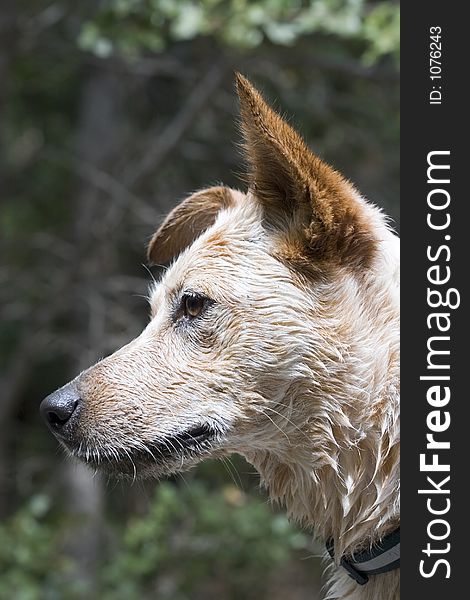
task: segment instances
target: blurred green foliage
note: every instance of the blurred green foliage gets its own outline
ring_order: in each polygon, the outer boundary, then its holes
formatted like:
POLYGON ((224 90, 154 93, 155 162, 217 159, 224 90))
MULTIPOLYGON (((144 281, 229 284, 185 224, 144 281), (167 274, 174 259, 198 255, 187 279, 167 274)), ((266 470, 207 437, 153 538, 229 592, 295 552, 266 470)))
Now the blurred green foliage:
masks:
POLYGON ((158 588, 158 598, 176 600, 191 598, 191 590, 214 586, 215 581, 223 582, 226 596, 230 598, 258 598, 263 590, 265 578, 289 559, 293 550, 306 549, 308 545, 307 537, 295 529, 282 514, 273 514, 270 506, 246 495, 235 487, 229 486, 218 492, 209 492, 201 482, 193 481, 189 487, 177 489, 167 483, 158 487, 148 515, 137 519, 131 519, 125 529, 119 549, 104 572, 105 586, 104 598, 120 600, 148 597, 158 588), (162 585, 158 586, 159 577, 162 585))
MULTIPOLYGON (((291 525, 283 514, 273 514, 271 507, 229 485, 218 491, 210 491, 200 482, 193 482, 191 486, 178 488, 167 482, 158 486, 146 514, 114 524, 112 542, 100 569, 95 591, 98 597, 108 600, 121 600, 155 598, 162 600, 185 600, 192 597, 193 590, 213 590, 222 584, 226 598, 258 598, 262 593, 266 577, 291 558, 292 553, 309 549, 308 537, 291 525)), ((35 495, 0 528, 0 599, 37 600, 86 597, 90 591, 83 582, 72 580, 73 562, 62 554, 60 521, 51 512, 51 499, 44 495, 35 495)))
POLYGON ((265 0, 261 1, 241 0, 108 0, 96 18, 84 24, 80 37, 80 46, 102 57, 110 56, 115 50, 130 57, 143 50, 158 52, 163 50, 174 40, 190 40, 198 36, 211 36, 226 45, 239 48, 254 49, 265 41, 286 46, 293 45, 301 36, 319 32, 367 42, 364 52, 364 60, 370 63, 386 54, 393 54, 398 60, 399 44, 399 5, 383 1, 372 6, 365 0, 265 0))
POLYGON ((61 580, 69 565, 69 561, 61 555, 59 542, 60 538, 60 530, 46 519, 50 508, 50 502, 46 495, 35 495, 20 509, 16 512, 5 522, 0 524, 0 599, 36 600, 48 598, 61 598, 64 590, 61 580))

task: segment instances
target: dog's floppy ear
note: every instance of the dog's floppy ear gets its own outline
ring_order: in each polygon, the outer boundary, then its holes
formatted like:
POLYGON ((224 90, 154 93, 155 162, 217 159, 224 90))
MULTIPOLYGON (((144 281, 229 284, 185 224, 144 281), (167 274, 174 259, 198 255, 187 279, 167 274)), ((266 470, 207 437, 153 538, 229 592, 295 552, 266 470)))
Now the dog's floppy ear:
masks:
POLYGON ((220 210, 229 206, 234 202, 234 191, 227 187, 218 186, 202 190, 188 197, 172 210, 152 237, 147 250, 148 261, 152 264, 164 264, 169 262, 196 239, 205 230, 213 224, 220 210))
POLYGON ((375 249, 375 238, 355 188, 332 168, 311 152, 299 134, 268 106, 260 94, 245 77, 237 73, 236 80, 240 103, 242 132, 245 140, 244 149, 249 168, 249 183, 255 197, 263 204, 266 221, 274 226, 287 225, 291 243, 286 245, 285 251, 294 255, 305 252, 318 258, 332 258, 344 260, 364 266, 370 259, 375 249))

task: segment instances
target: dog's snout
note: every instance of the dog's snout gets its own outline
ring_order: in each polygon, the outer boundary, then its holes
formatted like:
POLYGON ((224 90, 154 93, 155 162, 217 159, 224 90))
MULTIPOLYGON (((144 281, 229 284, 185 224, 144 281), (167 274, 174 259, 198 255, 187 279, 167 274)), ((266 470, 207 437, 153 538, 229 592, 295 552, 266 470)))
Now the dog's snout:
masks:
POLYGON ((41 403, 40 408, 40 412, 47 424, 56 435, 66 437, 70 434, 73 427, 77 421, 80 408, 80 397, 75 385, 69 384, 47 396, 41 403))

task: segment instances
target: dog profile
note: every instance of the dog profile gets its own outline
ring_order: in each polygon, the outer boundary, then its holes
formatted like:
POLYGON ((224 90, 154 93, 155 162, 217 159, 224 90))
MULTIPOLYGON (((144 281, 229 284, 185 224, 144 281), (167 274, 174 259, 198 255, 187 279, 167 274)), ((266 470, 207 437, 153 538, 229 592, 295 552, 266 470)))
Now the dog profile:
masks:
POLYGON ((43 401, 40 408, 50 428, 69 452, 94 467, 129 477, 158 477, 188 469, 205 458, 240 453, 256 468, 271 498, 284 504, 289 514, 330 544, 331 580, 326 597, 351 600, 396 600, 399 596, 399 570, 371 573, 367 583, 352 579, 347 559, 377 547, 399 527, 399 260, 398 241, 380 210, 364 200, 350 182, 311 152, 298 133, 274 112, 243 75, 237 75, 245 156, 248 166, 248 190, 244 192, 221 186, 205 189, 188 197, 170 213, 149 242, 148 257, 153 264, 171 263, 150 293, 151 320, 138 338, 87 370, 43 401))

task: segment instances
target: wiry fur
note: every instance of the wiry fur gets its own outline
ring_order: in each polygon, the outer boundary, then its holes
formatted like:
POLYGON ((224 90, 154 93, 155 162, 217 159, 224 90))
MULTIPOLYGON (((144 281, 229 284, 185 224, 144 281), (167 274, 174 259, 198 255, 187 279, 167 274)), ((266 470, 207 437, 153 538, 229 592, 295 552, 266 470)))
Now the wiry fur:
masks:
MULTIPOLYGON (((148 255, 155 260, 176 259, 151 291, 152 320, 136 340, 80 375, 75 382, 81 396, 80 423, 67 445, 85 460, 123 474, 157 476, 187 468, 206 457, 240 453, 257 468, 271 498, 285 504, 290 515, 312 529, 319 538, 334 538, 336 556, 351 554, 372 544, 396 527, 399 520, 399 419, 398 244, 379 210, 364 201, 349 183, 309 151, 300 137, 274 113, 241 75, 238 79, 251 188, 246 194, 226 188, 211 188, 191 197, 173 211, 151 241, 148 255), (190 291, 211 299, 203 312, 193 320, 181 315, 181 299, 190 291), (181 432, 197 432, 201 426, 210 428, 211 437, 183 445, 181 432)), ((354 600, 397 600, 399 572, 375 576, 362 588, 334 565, 327 597, 354 600)))

